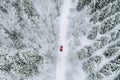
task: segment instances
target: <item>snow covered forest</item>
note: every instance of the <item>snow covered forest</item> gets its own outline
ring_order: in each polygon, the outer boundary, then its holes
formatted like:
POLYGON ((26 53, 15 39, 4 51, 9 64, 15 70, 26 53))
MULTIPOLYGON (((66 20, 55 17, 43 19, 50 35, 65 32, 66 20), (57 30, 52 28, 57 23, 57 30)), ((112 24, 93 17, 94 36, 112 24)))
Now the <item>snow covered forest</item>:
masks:
POLYGON ((120 29, 119 25, 120 21, 120 0, 4 0, 0 0, 0 80, 59 80, 63 79, 66 80, 120 80, 120 29), (59 46, 61 45, 66 47, 62 50, 66 52, 59 53, 59 46), (66 39, 62 45, 59 41, 64 41, 58 39, 66 39), (59 36, 63 33, 67 35, 62 38, 59 36), (65 29, 63 28, 67 29, 65 33, 61 31, 65 29), (66 70, 64 71, 59 73, 59 69, 61 70, 66 70), (61 61, 60 65, 56 64, 61 61), (65 78, 58 79, 63 76, 65 78), (66 21, 64 23, 64 16, 66 21), (66 60, 62 62, 61 59, 66 60), (62 56, 65 54, 67 56, 62 56), (65 67, 60 67, 63 65, 65 67), (66 68, 64 69, 60 69, 61 68, 66 68), (66 62, 63 64, 61 63, 66 62))
POLYGON ((6 0, 0 0, 0 69, 1 73, 0 76, 0 80, 22 80, 26 79, 31 80, 55 80, 55 71, 56 57, 55 55, 57 43, 58 31, 59 30, 56 23, 57 23, 57 18, 59 15, 59 11, 58 7, 60 6, 60 2, 53 0, 6 0), (35 78, 32 77, 34 76, 35 78))

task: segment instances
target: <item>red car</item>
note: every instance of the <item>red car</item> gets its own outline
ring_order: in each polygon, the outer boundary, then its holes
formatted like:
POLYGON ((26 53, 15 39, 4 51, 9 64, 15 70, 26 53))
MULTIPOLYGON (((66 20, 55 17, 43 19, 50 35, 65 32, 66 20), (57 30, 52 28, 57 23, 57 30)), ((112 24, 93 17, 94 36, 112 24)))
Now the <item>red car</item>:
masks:
POLYGON ((60 52, 64 51, 63 50, 63 45, 61 45, 60 48, 60 52))

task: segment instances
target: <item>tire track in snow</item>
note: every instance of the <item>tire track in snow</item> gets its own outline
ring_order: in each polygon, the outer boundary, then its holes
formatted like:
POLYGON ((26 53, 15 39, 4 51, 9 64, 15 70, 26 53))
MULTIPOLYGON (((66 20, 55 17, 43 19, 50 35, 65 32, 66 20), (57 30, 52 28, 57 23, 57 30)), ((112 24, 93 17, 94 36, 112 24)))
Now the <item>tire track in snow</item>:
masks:
POLYGON ((56 72, 56 80, 67 80, 65 79, 66 67, 66 58, 68 51, 68 46, 66 37, 68 25, 69 24, 68 17, 70 11, 71 5, 71 0, 64 0, 63 6, 61 12, 60 21, 60 25, 59 40, 59 46, 62 45, 63 45, 63 50, 61 53, 59 50, 57 57, 56 72))

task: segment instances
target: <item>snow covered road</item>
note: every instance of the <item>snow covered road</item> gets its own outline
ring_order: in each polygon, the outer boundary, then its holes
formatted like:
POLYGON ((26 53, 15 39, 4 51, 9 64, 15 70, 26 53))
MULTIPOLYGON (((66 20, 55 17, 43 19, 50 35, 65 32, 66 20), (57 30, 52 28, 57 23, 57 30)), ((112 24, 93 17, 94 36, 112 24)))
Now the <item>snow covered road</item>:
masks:
POLYGON ((71 0, 64 0, 63 6, 61 12, 60 21, 59 25, 60 24, 59 40, 59 46, 62 45, 63 45, 63 51, 62 52, 58 51, 57 59, 56 70, 56 80, 67 80, 65 79, 66 67, 66 58, 68 50, 68 43, 67 45, 68 41, 66 38, 67 31, 68 25, 69 24, 68 17, 71 6, 71 0))

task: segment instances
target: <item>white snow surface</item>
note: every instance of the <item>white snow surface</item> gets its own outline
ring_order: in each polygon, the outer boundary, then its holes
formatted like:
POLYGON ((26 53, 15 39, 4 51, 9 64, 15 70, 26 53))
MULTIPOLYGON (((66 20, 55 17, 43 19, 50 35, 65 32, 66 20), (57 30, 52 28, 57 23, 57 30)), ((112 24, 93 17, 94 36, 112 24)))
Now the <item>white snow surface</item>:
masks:
POLYGON ((57 58, 56 69, 56 80, 67 80, 65 79, 66 67, 66 58, 68 51, 68 40, 66 38, 67 30, 69 23, 68 16, 70 11, 71 5, 71 0, 64 0, 64 1, 61 11, 60 21, 60 25, 59 40, 59 46, 62 45, 63 45, 63 50, 61 53, 58 49, 58 53, 57 57, 58 59, 57 58))

